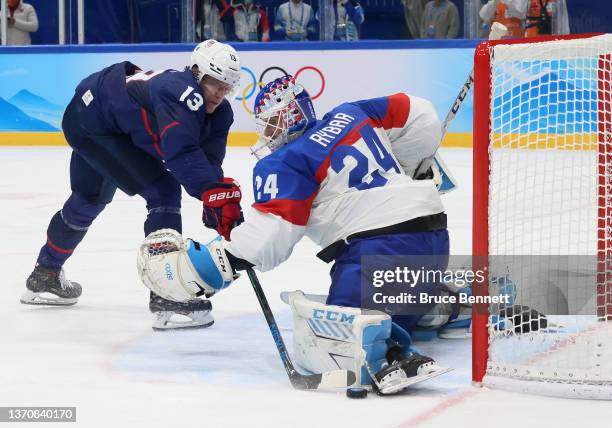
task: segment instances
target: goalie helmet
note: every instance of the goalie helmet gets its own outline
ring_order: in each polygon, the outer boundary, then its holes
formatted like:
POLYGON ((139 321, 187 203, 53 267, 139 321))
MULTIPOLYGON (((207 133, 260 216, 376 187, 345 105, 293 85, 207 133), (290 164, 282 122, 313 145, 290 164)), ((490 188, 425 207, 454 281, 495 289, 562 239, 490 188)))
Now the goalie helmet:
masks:
POLYGON ((240 79, 241 69, 240 60, 235 49, 228 45, 212 39, 208 39, 198 44, 192 53, 191 58, 191 67, 197 66, 196 78, 199 83, 206 74, 231 86, 233 89, 237 89, 240 79))
POLYGON ((254 105, 254 112, 259 140, 251 149, 259 160, 300 136, 306 129, 316 121, 316 114, 310 96, 304 87, 296 82, 290 74, 267 83, 257 95, 254 105))

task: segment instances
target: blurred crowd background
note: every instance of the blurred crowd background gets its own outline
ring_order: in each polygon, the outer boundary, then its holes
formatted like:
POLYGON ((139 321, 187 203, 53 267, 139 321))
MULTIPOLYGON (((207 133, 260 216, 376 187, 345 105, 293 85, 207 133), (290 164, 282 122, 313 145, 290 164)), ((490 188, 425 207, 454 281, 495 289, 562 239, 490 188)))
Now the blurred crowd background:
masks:
POLYGON ((75 44, 79 42, 78 32, 81 27, 81 43, 162 43, 195 42, 211 37, 222 41, 253 42, 337 40, 341 41, 395 39, 461 39, 486 38, 492 22, 499 21, 508 26, 512 37, 536 36, 542 34, 558 34, 612 31, 612 2, 601 0, 402 0, 89 0, 64 0, 62 20, 57 1, 39 0, 0 0, 0 6, 6 2, 7 9, 4 13, 8 44, 21 45, 27 44, 48 45, 62 43, 75 44), (82 5, 81 26, 79 28, 79 10, 82 5), (60 26, 64 27, 64 39, 60 35, 60 26))

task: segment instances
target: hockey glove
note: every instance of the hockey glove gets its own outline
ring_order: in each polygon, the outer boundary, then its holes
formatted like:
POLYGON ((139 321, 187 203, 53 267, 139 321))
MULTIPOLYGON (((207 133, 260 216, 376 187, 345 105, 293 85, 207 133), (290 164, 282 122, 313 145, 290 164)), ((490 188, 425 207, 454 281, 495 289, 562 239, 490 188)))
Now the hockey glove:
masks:
POLYGON ((227 287, 239 276, 233 269, 225 251, 223 239, 219 236, 205 245, 189 239, 185 240, 178 232, 170 229, 161 229, 148 235, 139 250, 137 262, 138 271, 143 284, 156 294, 165 299, 181 302, 203 296, 209 297, 227 287))
POLYGON ((230 238, 230 233, 233 228, 243 222, 244 220, 240 205, 241 197, 241 190, 239 184, 231 178, 225 177, 222 182, 216 183, 202 194, 201 198, 203 202, 203 214, 202 219, 206 227, 214 229, 228 241, 230 238))

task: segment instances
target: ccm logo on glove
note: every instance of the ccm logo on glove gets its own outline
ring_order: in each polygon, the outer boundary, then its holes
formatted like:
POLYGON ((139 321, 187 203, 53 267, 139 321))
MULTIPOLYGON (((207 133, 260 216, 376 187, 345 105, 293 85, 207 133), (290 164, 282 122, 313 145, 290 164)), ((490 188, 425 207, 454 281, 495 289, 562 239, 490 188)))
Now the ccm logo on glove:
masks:
POLYGON ((222 272, 226 273, 228 272, 227 267, 225 263, 226 255, 225 256, 225 251, 219 248, 215 248, 215 250, 217 257, 219 263, 218 266, 222 271, 222 272))

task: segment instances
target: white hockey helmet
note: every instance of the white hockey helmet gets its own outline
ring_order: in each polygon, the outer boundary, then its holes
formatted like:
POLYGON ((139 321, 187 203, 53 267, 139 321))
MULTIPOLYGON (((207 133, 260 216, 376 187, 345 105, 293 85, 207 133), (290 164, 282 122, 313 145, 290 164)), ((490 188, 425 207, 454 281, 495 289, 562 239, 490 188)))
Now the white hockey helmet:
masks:
POLYGON ((196 66, 198 69, 196 77, 199 83, 205 75, 209 75, 218 80, 228 84, 233 88, 237 89, 239 84, 241 72, 241 68, 239 56, 234 48, 228 45, 212 39, 208 39, 198 44, 192 53, 191 58, 191 67, 196 66))

